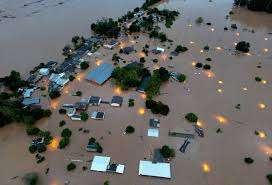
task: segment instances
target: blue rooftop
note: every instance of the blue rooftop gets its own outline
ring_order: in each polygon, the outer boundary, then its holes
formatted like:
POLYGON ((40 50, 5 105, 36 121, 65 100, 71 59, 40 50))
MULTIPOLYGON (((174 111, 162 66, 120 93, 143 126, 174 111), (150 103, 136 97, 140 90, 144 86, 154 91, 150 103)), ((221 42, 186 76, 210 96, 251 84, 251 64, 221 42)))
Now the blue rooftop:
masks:
POLYGON ((28 106, 34 104, 39 104, 40 103, 40 99, 38 98, 25 98, 24 100, 23 98, 22 104, 26 106, 28 106))
POLYGON ((114 69, 114 66, 112 64, 104 63, 103 63, 94 70, 89 73, 86 78, 87 80, 92 81, 100 85, 101 85, 107 80, 110 78, 112 73, 114 69))

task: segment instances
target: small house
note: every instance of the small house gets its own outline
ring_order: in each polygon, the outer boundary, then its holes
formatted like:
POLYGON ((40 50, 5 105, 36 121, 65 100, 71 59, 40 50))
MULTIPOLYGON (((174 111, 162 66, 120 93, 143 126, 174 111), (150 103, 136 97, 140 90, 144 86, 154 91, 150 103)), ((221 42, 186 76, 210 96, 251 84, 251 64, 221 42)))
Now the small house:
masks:
POLYGON ((111 40, 109 43, 102 45, 106 48, 111 49, 115 47, 119 44, 118 40, 111 40))
POLYGON ((163 48, 157 47, 151 51, 155 54, 159 54, 164 53, 165 49, 163 48))
POLYGON ((47 76, 48 75, 50 71, 49 72, 49 68, 42 68, 39 70, 39 74, 45 76, 47 76))
POLYGON ((72 119, 70 120, 77 121, 81 121, 81 115, 75 114, 70 117, 72 119))
POLYGON ((141 160, 139 164, 139 173, 137 173, 141 176, 148 176, 157 177, 166 178, 170 179, 171 178, 171 174, 170 163, 153 163, 150 161, 141 160))
POLYGON ((23 90, 23 97, 26 98, 30 98, 34 91, 34 89, 33 88, 29 89, 27 88, 23 90))
POLYGON ((123 49, 123 53, 128 55, 129 54, 134 51, 134 46, 128 46, 124 48, 123 49))
POLYGON ((66 114, 66 115, 70 117, 74 115, 76 113, 76 109, 74 108, 68 108, 66 114))
POLYGON ((99 85, 101 85, 107 81, 111 76, 112 73, 114 69, 114 66, 112 64, 104 63, 100 65, 96 68, 96 69, 87 74, 86 79, 86 80, 91 81, 99 85))
POLYGON ((88 103, 82 102, 78 102, 76 103, 75 104, 75 108, 78 110, 82 111, 86 111, 88 107, 88 103))
POLYGON ((23 105, 28 106, 35 104, 39 104, 40 102, 40 98, 24 98, 22 102, 23 105))
POLYGON ((146 134, 150 137, 159 137, 159 129, 155 128, 151 128, 153 129, 148 129, 148 134, 146 134))
POLYGON ((91 118, 97 120, 103 120, 105 117, 105 113, 100 111, 95 111, 91 114, 91 118))
POLYGON ((159 128, 160 126, 160 120, 158 119, 150 119, 149 122, 150 127, 153 128, 159 128))
POLYGON ((120 107, 122 105, 123 101, 123 97, 119 96, 113 96, 112 101, 111 99, 111 104, 110 105, 114 107, 120 107))
POLYGON ((99 106, 101 102, 102 98, 100 97, 95 96, 91 96, 89 99, 89 104, 95 106, 99 106))
POLYGON ((92 159, 91 169, 90 169, 91 171, 106 172, 112 172, 122 174, 124 173, 124 170, 125 166, 120 164, 114 164, 116 163, 111 164, 110 162, 111 158, 110 157, 100 156, 94 156, 93 161, 92 159))
POLYGON ((99 146, 98 145, 95 141, 89 141, 87 145, 86 150, 89 152, 97 152, 99 146))
POLYGON ((32 145, 35 146, 42 145, 44 142, 44 138, 42 137, 38 137, 40 138, 36 138, 32 140, 32 145))

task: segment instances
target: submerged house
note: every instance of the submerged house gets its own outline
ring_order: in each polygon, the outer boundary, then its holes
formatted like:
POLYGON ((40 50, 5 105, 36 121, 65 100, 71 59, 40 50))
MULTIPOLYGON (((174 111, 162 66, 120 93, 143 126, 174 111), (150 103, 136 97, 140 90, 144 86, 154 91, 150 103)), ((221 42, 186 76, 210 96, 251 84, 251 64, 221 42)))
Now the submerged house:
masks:
POLYGON ((100 97, 95 96, 91 96, 89 99, 88 103, 91 105, 95 106, 99 106, 102 100, 102 98, 100 97))
POLYGON ((152 128, 159 128, 160 126, 160 120, 158 119, 150 119, 149 122, 149 126, 152 128))
POLYGON ((97 120, 103 120, 105 117, 105 113, 101 111, 95 111, 91 114, 91 118, 97 120))
POLYGON ((148 86, 149 82, 151 78, 151 76, 149 75, 144 77, 143 77, 141 81, 139 86, 137 87, 136 91, 140 92, 141 93, 145 93, 145 90, 148 86))
POLYGON ((171 174, 170 163, 153 163, 150 161, 141 160, 139 163, 139 173, 137 173, 141 176, 148 176, 157 177, 166 178, 170 179, 171 178, 171 174))
POLYGON ((102 45, 106 48, 111 49, 117 46, 118 46, 119 43, 118 40, 111 40, 109 43, 102 45))
POLYGON ((128 55, 129 54, 135 50, 134 47, 135 46, 128 46, 124 48, 123 49, 123 53, 127 54, 128 55))
POLYGON ((113 96, 112 100, 111 101, 110 105, 114 107, 120 107, 122 105, 123 101, 123 97, 119 96, 113 96))
POLYGON ((111 163, 110 162, 111 158, 110 157, 100 156, 94 156, 94 158, 93 158, 90 170, 92 171, 105 172, 109 172, 123 174, 125 166, 121 164, 111 163))
POLYGON ((112 73, 114 69, 114 66, 112 64, 104 63, 103 63, 94 70, 89 73, 86 78, 86 80, 91 81, 97 84, 101 85, 107 81, 111 76, 112 73))
POLYGON ((22 102, 23 105, 28 106, 35 104, 39 104, 40 102, 40 98, 24 98, 22 102))

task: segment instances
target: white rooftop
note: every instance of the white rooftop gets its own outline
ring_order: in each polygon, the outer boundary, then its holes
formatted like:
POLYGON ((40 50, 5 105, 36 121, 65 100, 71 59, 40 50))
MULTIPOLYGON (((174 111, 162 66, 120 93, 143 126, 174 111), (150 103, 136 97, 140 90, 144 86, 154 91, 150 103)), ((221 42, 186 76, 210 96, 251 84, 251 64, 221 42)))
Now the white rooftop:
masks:
POLYGON ((148 134, 146 134, 150 137, 159 137, 159 129, 153 128, 155 129, 148 129, 148 134))
POLYGON ((110 161, 110 157, 98 156, 94 156, 91 166, 91 170, 93 171, 106 172, 107 170, 107 166, 109 165, 110 161))
POLYGON ((153 163, 150 161, 145 161, 141 160, 139 164, 139 175, 146 176, 160 177, 165 178, 171 178, 171 176, 170 163, 153 163))
POLYGON ((116 171, 116 173, 123 174, 124 172, 124 170, 125 166, 120 164, 118 164, 116 171))

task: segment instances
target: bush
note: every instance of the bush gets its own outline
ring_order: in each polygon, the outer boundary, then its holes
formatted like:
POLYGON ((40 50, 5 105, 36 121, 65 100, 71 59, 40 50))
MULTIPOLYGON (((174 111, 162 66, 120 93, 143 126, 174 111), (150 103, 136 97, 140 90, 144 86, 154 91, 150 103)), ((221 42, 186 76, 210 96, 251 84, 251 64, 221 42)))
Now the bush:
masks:
POLYGON ((163 157, 166 158, 175 157, 175 152, 173 148, 172 150, 169 146, 165 145, 161 148, 161 150, 160 151, 163 157))
POLYGON ((37 147, 37 151, 40 153, 42 153, 46 151, 47 149, 45 145, 40 145, 37 147))
POLYGON ((62 149, 63 149, 69 144, 70 140, 69 138, 65 137, 61 139, 59 143, 59 148, 62 149))
POLYGON ((256 77, 255 78, 256 83, 257 82, 261 82, 262 80, 262 78, 258 76, 256 77))
POLYGON ((38 174, 33 172, 34 173, 29 173, 24 176, 23 179, 25 185, 37 185, 39 180, 39 178, 38 174))
POLYGON ((206 61, 212 61, 212 59, 210 58, 206 58, 206 61))
POLYGON ((83 70, 87 70, 85 69, 89 68, 89 66, 88 62, 85 61, 80 63, 80 68, 83 70))
POLYGON ((206 51, 209 51, 210 47, 207 45, 205 46, 204 47, 203 49, 206 51))
POLYGON ((250 43, 243 41, 239 42, 236 46, 236 50, 239 51, 246 53, 249 52, 250 47, 250 43))
POLYGON ((145 104, 147 109, 151 109, 155 107, 157 103, 156 101, 148 99, 148 101, 147 99, 145 104))
POLYGON ((248 164, 251 164, 255 161, 251 158, 249 157, 245 157, 247 158, 244 158, 244 162, 248 164))
POLYGON ((118 37, 119 34, 121 29, 118 24, 118 22, 113 20, 114 19, 108 18, 110 19, 105 19, 99 20, 91 25, 91 30, 98 34, 103 35, 110 38, 116 37, 114 38, 118 37))
POLYGON ((65 109, 59 109, 59 114, 66 114, 67 112, 67 110, 65 109))
POLYGON ((75 169, 76 169, 76 165, 72 162, 68 164, 66 168, 68 170, 66 171, 71 171, 75 169))
POLYGON ((202 24, 204 20, 202 17, 198 17, 195 22, 197 23, 195 24, 202 24))
POLYGON ((67 138, 71 137, 72 133, 72 131, 68 128, 67 128, 63 129, 63 131, 61 133, 61 137, 66 137, 67 138))
POLYGON ((268 174, 267 176, 266 174, 266 177, 270 184, 272 185, 272 174, 268 174))
POLYGON ((158 63, 158 59, 153 59, 154 64, 155 63, 158 63))
POLYGON ((40 88, 41 91, 45 91, 46 89, 47 88, 43 86, 41 87, 40 88))
POLYGON ((184 82, 186 79, 186 75, 182 74, 180 74, 180 76, 179 74, 177 78, 179 82, 184 82))
POLYGON ((193 113, 187 113, 185 117, 185 118, 188 122, 195 123, 198 121, 198 117, 193 113))
POLYGON ((55 99, 61 96, 61 95, 60 91, 54 90, 55 91, 51 91, 49 94, 49 96, 51 99, 55 99))
POLYGON ((203 66, 203 64, 198 62, 199 63, 196 63, 195 67, 198 68, 202 68, 203 66))
POLYGON ((134 133, 135 131, 134 127, 130 126, 127 126, 125 132, 128 134, 134 133))
POLYGON ((29 148, 29 152, 32 154, 36 152, 37 150, 37 146, 34 145, 30 145, 29 148))
POLYGON ((178 45, 175 50, 177 53, 186 52, 188 49, 189 48, 179 45, 178 45))
POLYGON ((164 105, 164 103, 161 108, 160 113, 161 114, 165 116, 168 115, 168 114, 170 110, 168 105, 164 105))
POLYGON ((39 128, 35 127, 30 127, 26 128, 26 131, 27 135, 34 136, 32 135, 37 135, 41 130, 39 128))
POLYGON ((136 100, 132 99, 129 99, 128 104, 129 107, 133 107, 134 105, 134 101, 136 100))
POLYGON ((69 81, 72 81, 76 78, 72 75, 69 76, 69 81))
POLYGON ((204 70, 210 70, 211 68, 212 67, 208 64, 205 64, 203 67, 204 70))
POLYGON ((144 57, 141 57, 140 59, 140 63, 145 63, 146 62, 144 57))
POLYGON ((82 94, 82 92, 80 91, 78 91, 74 94, 77 96, 81 96, 82 94))
POLYGON ((63 120, 59 122, 59 127, 61 127, 65 125, 67 123, 63 120))
POLYGON ((89 117, 88 113, 86 112, 81 112, 80 116, 81 114, 81 120, 83 121, 87 121, 89 117))
POLYGON ((168 115, 168 114, 170 110, 168 106, 169 105, 166 105, 161 102, 157 102, 153 100, 151 100, 147 99, 145 105, 146 103, 146 108, 149 109, 151 109, 151 112, 154 114, 160 114, 165 116, 168 115))
POLYGON ((108 180, 104 182, 104 185, 109 185, 109 181, 108 180))

